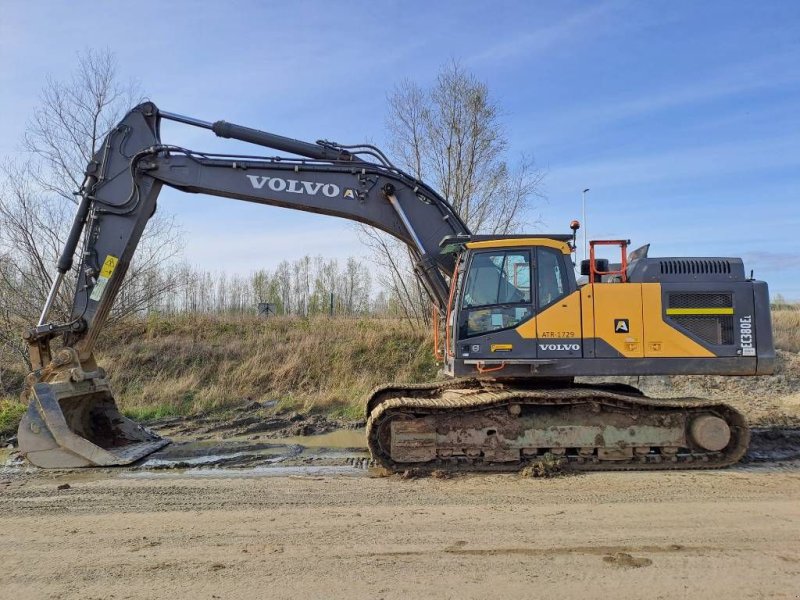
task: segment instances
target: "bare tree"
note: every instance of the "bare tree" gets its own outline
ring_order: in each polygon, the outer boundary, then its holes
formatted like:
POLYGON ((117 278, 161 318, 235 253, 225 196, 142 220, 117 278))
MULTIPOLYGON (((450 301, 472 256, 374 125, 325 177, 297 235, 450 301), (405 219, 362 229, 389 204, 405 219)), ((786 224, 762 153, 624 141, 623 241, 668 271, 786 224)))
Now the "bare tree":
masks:
MULTIPOLYGON (((76 198, 74 192, 80 187, 85 167, 102 142, 107 131, 142 97, 134 83, 123 84, 118 77, 113 53, 106 51, 87 51, 79 57, 77 69, 67 81, 48 79, 42 92, 40 104, 34 111, 23 139, 24 154, 0 167, 0 254, 6 255, 6 267, 0 274, 0 314, 4 314, 2 338, 18 339, 21 324, 30 325, 35 321, 50 286, 55 263, 71 224, 76 198)), ((175 279, 163 276, 161 270, 179 251, 180 232, 171 217, 157 214, 149 223, 112 313, 111 321, 145 310, 175 284, 175 279)), ((58 317, 65 317, 71 303, 73 289, 69 284, 62 287, 54 313, 58 317)), ((13 346, 25 356, 23 344, 17 344, 13 346)))
MULTIPOLYGON (((401 81, 389 96, 388 128, 390 136, 390 151, 403 169, 437 189, 475 233, 503 234, 521 229, 531 221, 532 200, 541 196, 541 186, 544 174, 529 157, 524 156, 511 168, 505 158, 508 142, 500 120, 500 108, 490 95, 488 87, 455 61, 442 67, 435 83, 427 89, 410 80, 401 81)), ((382 273, 383 281, 399 299, 407 317, 417 322, 427 321, 426 294, 410 270, 410 261, 398 242, 381 233, 362 228, 362 238, 371 248, 382 273)))
POLYGON ((42 167, 34 176, 43 189, 76 203, 74 191, 80 188, 84 170, 108 131, 121 119, 125 112, 144 98, 134 81, 124 83, 119 80, 115 56, 110 50, 89 50, 78 56, 78 66, 67 81, 48 77, 41 93, 40 103, 33 113, 23 138, 23 147, 40 160, 42 167))

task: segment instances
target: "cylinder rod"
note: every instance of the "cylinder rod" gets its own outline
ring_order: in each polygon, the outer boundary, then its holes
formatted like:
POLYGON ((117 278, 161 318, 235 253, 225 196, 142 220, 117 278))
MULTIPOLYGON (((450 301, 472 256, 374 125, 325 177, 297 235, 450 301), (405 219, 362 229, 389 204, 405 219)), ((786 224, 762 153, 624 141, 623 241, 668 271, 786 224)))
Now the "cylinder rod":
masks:
POLYGON ((212 123, 191 117, 186 116, 159 110, 159 116, 166 119, 207 129, 212 129, 212 123))
POLYGON ((410 235, 415 244, 416 247, 420 254, 425 254, 426 252, 425 248, 403 209, 394 193, 386 195, 388 200, 401 220, 407 231, 410 235))
POLYGON ((58 271, 49 291, 48 295, 37 325, 40 326, 45 324, 48 316, 56 297, 64 276, 64 273, 58 271))
POLYGON ((360 161, 347 150, 332 148, 295 139, 223 121, 216 121, 211 127, 215 134, 220 137, 234 139, 270 148, 287 152, 312 159, 334 161, 360 161))

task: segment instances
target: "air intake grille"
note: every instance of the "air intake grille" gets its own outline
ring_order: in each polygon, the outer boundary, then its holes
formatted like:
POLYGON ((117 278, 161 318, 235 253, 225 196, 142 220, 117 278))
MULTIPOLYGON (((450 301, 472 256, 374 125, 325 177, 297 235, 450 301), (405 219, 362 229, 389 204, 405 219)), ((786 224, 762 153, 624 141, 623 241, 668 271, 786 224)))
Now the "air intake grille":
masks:
POLYGON ((731 293, 671 293, 669 296, 669 308, 729 308, 733 307, 733 299, 731 293))
POLYGON ((717 345, 732 345, 734 342, 733 316, 689 316, 683 315, 671 317, 676 323, 707 343, 717 345))
POLYGON ((731 264, 726 260, 694 259, 669 259, 667 260, 660 260, 660 274, 679 275, 712 274, 731 274, 731 264))

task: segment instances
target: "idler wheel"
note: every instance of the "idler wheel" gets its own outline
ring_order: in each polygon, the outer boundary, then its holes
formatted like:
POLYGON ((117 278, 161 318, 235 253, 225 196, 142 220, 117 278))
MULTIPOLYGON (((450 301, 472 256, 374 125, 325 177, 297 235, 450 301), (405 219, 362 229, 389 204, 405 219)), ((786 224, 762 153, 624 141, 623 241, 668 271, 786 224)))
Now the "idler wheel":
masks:
POLYGON ((691 424, 690 429, 691 436, 695 443, 706 450, 714 452, 720 451, 726 447, 729 443, 731 438, 731 431, 729 425, 721 418, 710 415, 704 415, 694 419, 691 424))

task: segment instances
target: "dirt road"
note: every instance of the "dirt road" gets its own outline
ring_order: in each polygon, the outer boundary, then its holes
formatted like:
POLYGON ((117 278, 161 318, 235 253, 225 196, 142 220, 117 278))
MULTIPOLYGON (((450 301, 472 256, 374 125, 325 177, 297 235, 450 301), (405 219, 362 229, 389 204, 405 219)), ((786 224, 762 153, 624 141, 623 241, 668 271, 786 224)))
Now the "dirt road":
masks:
POLYGON ((785 466, 754 466, 707 472, 590 474, 531 481, 514 476, 466 476, 448 480, 384 478, 349 473, 318 476, 230 476, 190 477, 173 471, 139 474, 120 471, 25 475, 0 485, 0 595, 4 598, 225 598, 558 598, 562 600, 593 598, 798 598, 800 593, 800 464, 785 466))

